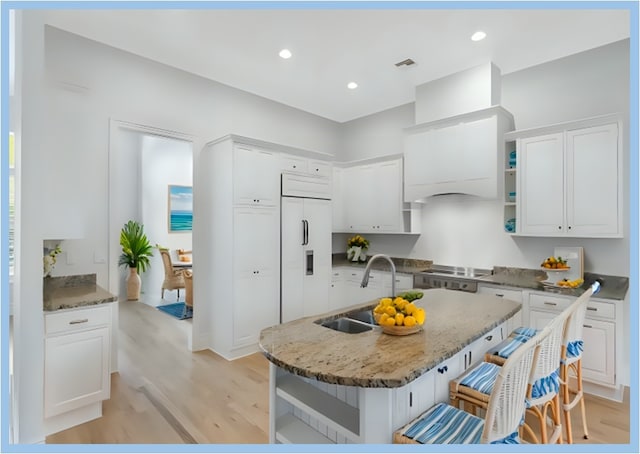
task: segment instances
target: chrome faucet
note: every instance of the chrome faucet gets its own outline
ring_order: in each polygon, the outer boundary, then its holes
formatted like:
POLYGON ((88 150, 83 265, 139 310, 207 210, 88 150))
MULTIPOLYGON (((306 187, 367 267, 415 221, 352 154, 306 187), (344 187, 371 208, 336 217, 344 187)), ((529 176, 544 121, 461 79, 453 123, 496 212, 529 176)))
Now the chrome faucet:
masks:
POLYGON ((372 256, 368 263, 367 263, 361 284, 362 289, 363 288, 367 287, 369 279, 370 271, 371 266, 374 261, 380 258, 387 260, 391 264, 392 282, 392 298, 396 296, 395 288, 396 282, 396 269, 394 264, 390 257, 384 254, 377 254, 372 256))

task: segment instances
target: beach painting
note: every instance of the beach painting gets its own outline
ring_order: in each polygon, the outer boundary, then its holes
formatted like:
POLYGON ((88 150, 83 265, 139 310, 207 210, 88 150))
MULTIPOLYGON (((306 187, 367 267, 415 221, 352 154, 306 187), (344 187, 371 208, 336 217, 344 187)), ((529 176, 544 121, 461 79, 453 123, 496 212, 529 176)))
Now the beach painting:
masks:
POLYGON ((192 230, 193 210, 193 191, 191 186, 169 185, 169 189, 168 193, 169 199, 169 232, 186 232, 192 230))

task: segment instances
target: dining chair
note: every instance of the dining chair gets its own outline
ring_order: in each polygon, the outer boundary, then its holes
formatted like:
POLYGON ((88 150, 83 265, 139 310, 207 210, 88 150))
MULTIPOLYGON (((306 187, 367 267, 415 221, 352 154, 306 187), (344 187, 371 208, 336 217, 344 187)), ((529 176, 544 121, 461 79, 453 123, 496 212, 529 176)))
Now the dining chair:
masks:
POLYGON ((185 281, 183 275, 183 270, 174 269, 168 248, 167 249, 160 249, 160 251, 164 267, 164 274, 165 272, 164 280, 162 284, 161 295, 162 299, 164 299, 164 290, 177 290, 177 301, 180 297, 180 289, 185 288, 185 281))

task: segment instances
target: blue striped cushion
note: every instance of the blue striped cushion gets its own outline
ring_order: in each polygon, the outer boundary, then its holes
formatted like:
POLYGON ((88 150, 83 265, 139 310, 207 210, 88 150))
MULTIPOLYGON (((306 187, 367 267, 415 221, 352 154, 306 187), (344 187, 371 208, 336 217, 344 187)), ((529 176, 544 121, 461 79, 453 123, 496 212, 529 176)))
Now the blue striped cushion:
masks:
POLYGON ((464 375, 460 381, 460 385, 466 386, 485 394, 490 394, 497 376, 501 368, 501 367, 495 364, 484 362, 482 362, 468 373, 464 375))
POLYGON ((509 358, 512 353, 520 346, 532 338, 524 335, 516 335, 515 337, 508 339, 508 342, 497 351, 498 356, 506 359, 509 358))
MULTIPOLYGON (((451 406, 445 403, 439 403, 426 412, 407 429, 403 435, 421 444, 479 444, 484 427, 484 420, 476 416, 451 406)), ((515 432, 503 439, 492 442, 492 444, 508 444, 519 443, 518 433, 515 432)))
POLYGON ((584 349, 583 341, 581 340, 577 340, 575 341, 569 342, 567 346, 567 357, 570 358, 575 358, 580 357, 584 349))
POLYGON ((551 375, 536 380, 532 386, 531 397, 535 399, 542 397, 550 393, 558 393, 560 387, 560 383, 559 370, 555 370, 551 375))
POLYGON ((536 329, 527 327, 517 327, 513 332, 513 333, 526 336, 530 338, 534 336, 538 332, 536 329))
POLYGON ((482 419, 444 403, 440 403, 429 410, 408 429, 404 434, 405 436, 423 444, 475 444, 479 443, 482 434, 484 423, 482 419))

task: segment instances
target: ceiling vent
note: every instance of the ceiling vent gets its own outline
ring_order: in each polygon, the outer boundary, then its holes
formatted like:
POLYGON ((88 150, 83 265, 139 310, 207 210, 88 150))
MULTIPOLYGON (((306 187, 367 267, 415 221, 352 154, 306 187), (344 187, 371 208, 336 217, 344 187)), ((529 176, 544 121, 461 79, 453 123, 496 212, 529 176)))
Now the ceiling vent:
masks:
POLYGON ((394 64, 396 67, 409 66, 416 64, 414 63, 416 62, 409 58, 394 64))

